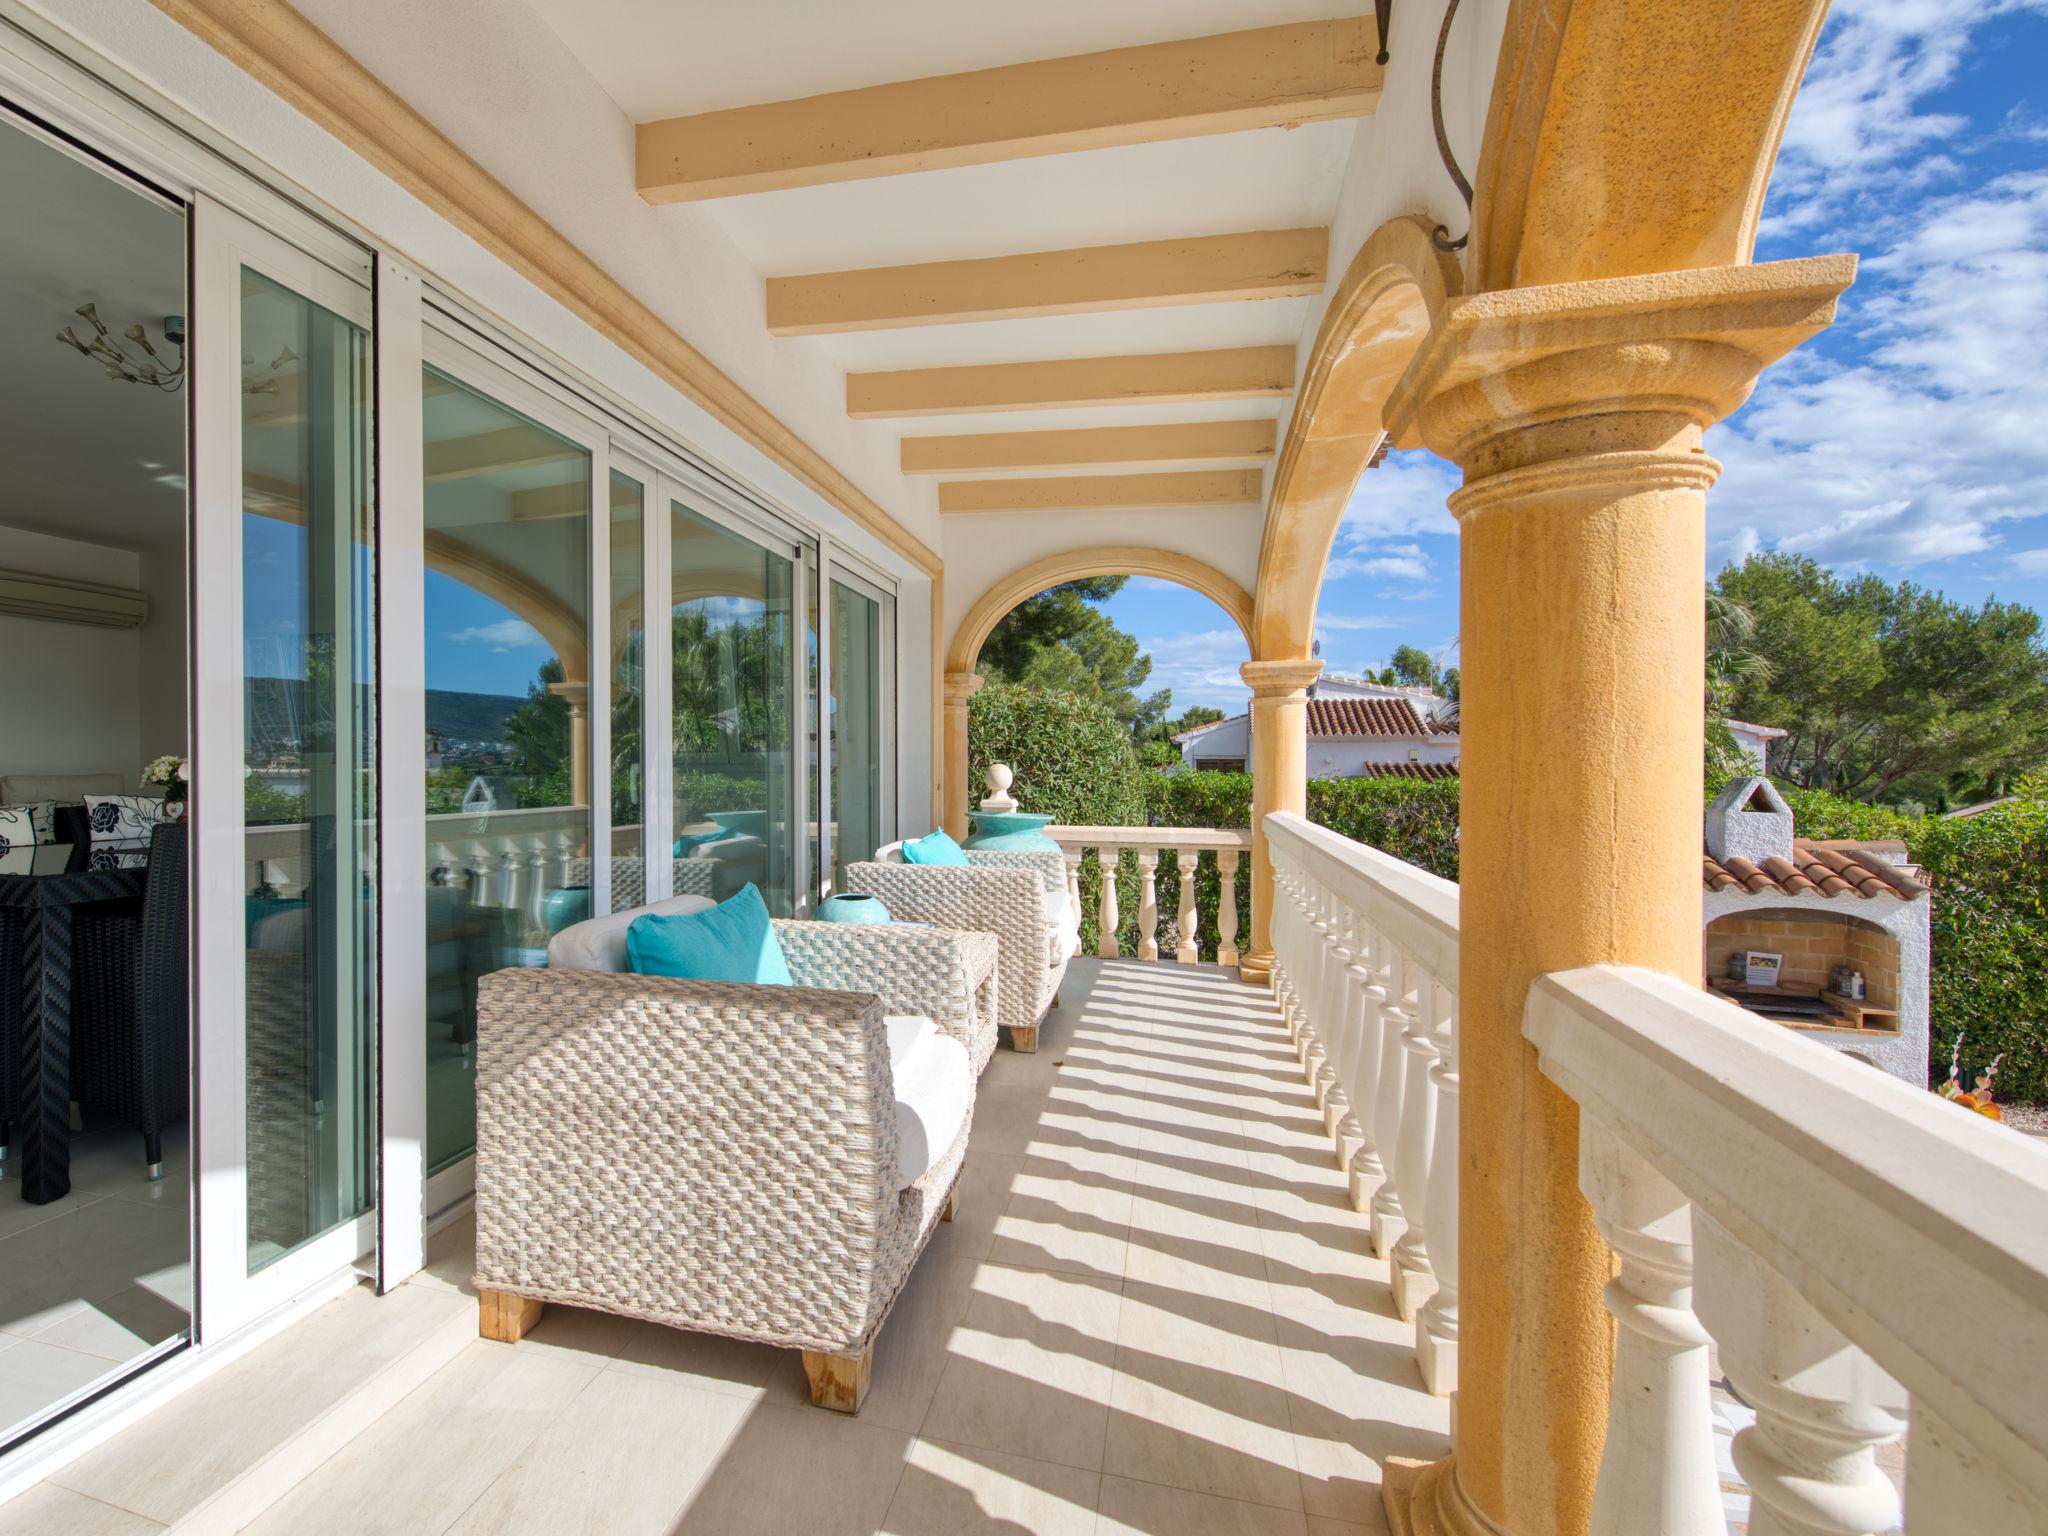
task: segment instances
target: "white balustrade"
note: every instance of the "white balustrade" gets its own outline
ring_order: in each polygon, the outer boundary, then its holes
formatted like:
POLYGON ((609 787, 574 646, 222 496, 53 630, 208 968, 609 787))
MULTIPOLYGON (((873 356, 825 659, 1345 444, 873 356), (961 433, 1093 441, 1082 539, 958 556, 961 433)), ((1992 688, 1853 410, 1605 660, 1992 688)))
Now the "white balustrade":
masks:
POLYGON ((1734 1464, 1752 1491, 1752 1536, 1864 1536, 1901 1527, 1899 1499, 1874 1454, 1908 1423, 1903 1530, 1918 1533, 2048 1534, 2048 1170, 2048 1148, 1895 1079, 1857 1066, 1680 978, 1613 965, 1548 975, 1532 989, 1523 1027, 1547 1075, 1580 1106, 1582 1185, 1620 1264, 1606 1296, 1619 1326, 1608 1430, 1591 1526, 1597 1532, 1722 1532, 1726 1527, 1711 1448, 1708 1347, 1757 1421, 1735 1437, 1734 1464))
POLYGON ((1216 962, 1228 966, 1238 964, 1239 913, 1234 882, 1244 853, 1251 845, 1250 832, 1236 830, 1051 825, 1046 831, 1060 846, 1065 859, 1069 896, 1078 912, 1081 904, 1080 870, 1091 853, 1099 869, 1097 956, 1111 960, 1120 954, 1118 929, 1123 915, 1115 879, 1122 852, 1134 852, 1140 875, 1136 957, 1150 962, 1160 958, 1157 876, 1162 856, 1170 855, 1179 877, 1172 948, 1174 961, 1193 964, 1200 960, 1196 884, 1203 853, 1213 854, 1222 890, 1218 908, 1216 962))
POLYGON ((1454 1390, 1457 1358, 1456 1070, 1457 891, 1455 885, 1291 815, 1281 814, 1265 823, 1275 868, 1275 991, 1311 1082, 1317 1088, 1338 1166, 1348 1172, 1354 1205, 1368 1218, 1367 1236, 1389 1262, 1398 1307, 1416 1328, 1418 1366, 1428 1390, 1441 1395, 1454 1390), (1439 1247, 1449 1251, 1448 1282, 1433 1262, 1439 1247))

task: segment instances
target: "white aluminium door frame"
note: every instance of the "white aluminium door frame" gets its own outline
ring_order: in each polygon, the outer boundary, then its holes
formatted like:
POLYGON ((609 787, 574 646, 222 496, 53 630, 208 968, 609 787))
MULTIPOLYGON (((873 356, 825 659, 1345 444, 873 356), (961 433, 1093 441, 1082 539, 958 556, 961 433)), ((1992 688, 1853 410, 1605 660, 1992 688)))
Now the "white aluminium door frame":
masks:
MULTIPOLYGON (((608 672, 610 651, 608 494, 610 449, 607 427, 585 412, 564 404, 542 379, 485 353, 459 314, 437 308, 432 290, 424 291, 418 360, 580 447, 590 455, 588 632, 586 665, 594 699, 609 700, 594 676, 602 665, 608 672)), ((607 909, 610 891, 611 811, 609 791, 610 708, 589 707, 592 894, 594 913, 607 909)), ((421 1204, 423 1232, 453 1215, 474 1195, 475 1171, 473 1154, 425 1178, 421 1204)), ((391 614, 396 655, 421 678, 420 709, 424 709, 424 508, 413 532, 423 537, 397 556, 420 564, 420 598, 410 613, 391 614)), ((421 1015, 420 1049, 407 1061, 393 1061, 386 1075, 417 1074, 423 1100, 425 1071, 425 969, 423 952, 415 993, 399 1003, 421 1015)), ((417 914, 424 933, 425 837, 397 868, 419 885, 417 914)), ((415 730, 416 724, 386 714, 386 728, 415 730)), ((412 385, 416 401, 422 398, 418 369, 412 385)), ((419 1125, 424 1170, 424 1104, 419 1125)), ((416 408, 412 419, 423 426, 423 411, 416 408)))
POLYGON ((243 630, 241 271, 248 267, 369 331, 373 319, 370 291, 336 270, 201 193, 192 202, 192 386, 194 523, 192 851, 196 919, 193 952, 197 1071, 194 1108, 196 1337, 222 1338, 356 1263, 376 1243, 375 1209, 337 1224, 250 1274, 248 1225, 244 751, 246 662, 243 630))
MULTIPOLYGON (((885 746, 881 762, 879 834, 884 845, 898 836, 897 779, 900 744, 897 733, 897 621, 898 585, 893 579, 831 542, 821 540, 820 615, 821 673, 818 702, 822 760, 829 766, 831 732, 827 709, 832 694, 829 640, 832 616, 830 583, 837 582, 877 603, 883 620, 878 647, 880 663, 879 698, 881 717, 877 725, 885 746)), ((821 774, 819 815, 826 842, 823 857, 824 877, 828 879, 834 866, 830 814, 831 778, 829 772, 821 774)))

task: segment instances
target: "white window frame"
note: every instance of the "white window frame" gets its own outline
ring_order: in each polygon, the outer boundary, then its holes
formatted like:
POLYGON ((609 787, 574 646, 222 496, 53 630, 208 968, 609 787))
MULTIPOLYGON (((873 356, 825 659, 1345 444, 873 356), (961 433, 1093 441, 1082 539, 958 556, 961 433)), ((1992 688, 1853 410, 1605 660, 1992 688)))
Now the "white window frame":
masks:
POLYGON ((897 637, 898 588, 895 582, 829 541, 821 541, 820 602, 821 673, 818 705, 822 764, 819 795, 821 895, 828 893, 836 855, 831 843, 831 734, 825 706, 831 696, 832 660, 830 650, 832 583, 837 582, 879 604, 883 631, 877 640, 882 672, 879 685, 881 716, 878 726, 885 747, 881 764, 879 834, 884 845, 898 837, 898 776, 901 745, 897 729, 898 642, 897 637))

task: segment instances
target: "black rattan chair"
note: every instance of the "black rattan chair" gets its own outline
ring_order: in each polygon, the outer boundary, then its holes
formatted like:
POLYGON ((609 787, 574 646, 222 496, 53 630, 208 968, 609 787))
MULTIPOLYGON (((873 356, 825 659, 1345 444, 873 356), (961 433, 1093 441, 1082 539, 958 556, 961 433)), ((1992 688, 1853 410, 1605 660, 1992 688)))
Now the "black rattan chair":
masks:
POLYGON ((105 1109, 143 1136, 150 1179, 162 1177, 162 1131, 184 1117, 187 1109, 189 1048, 187 826, 168 822, 153 829, 147 885, 139 912, 133 903, 80 908, 74 919, 74 1005, 72 1051, 72 1094, 79 1103, 105 1109))
POLYGON ((26 913, 18 909, 0 908, 0 1168, 4 1168, 11 1142, 12 1129, 19 1113, 22 999, 26 913))

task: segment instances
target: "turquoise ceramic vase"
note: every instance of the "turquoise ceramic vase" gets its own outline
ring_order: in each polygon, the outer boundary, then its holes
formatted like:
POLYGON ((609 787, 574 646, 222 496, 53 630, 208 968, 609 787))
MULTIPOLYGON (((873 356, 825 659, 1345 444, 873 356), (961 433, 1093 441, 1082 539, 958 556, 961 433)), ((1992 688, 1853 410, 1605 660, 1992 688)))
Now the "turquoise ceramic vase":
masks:
POLYGON ((837 893, 826 898, 818 907, 817 918, 822 921, 862 924, 887 924, 892 920, 884 904, 878 897, 865 893, 837 893))
POLYGON ((1058 844, 1042 830, 1054 819, 1049 815, 1017 812, 991 812, 978 810, 970 813, 975 829, 963 846, 970 849, 990 851, 1060 851, 1058 844))

